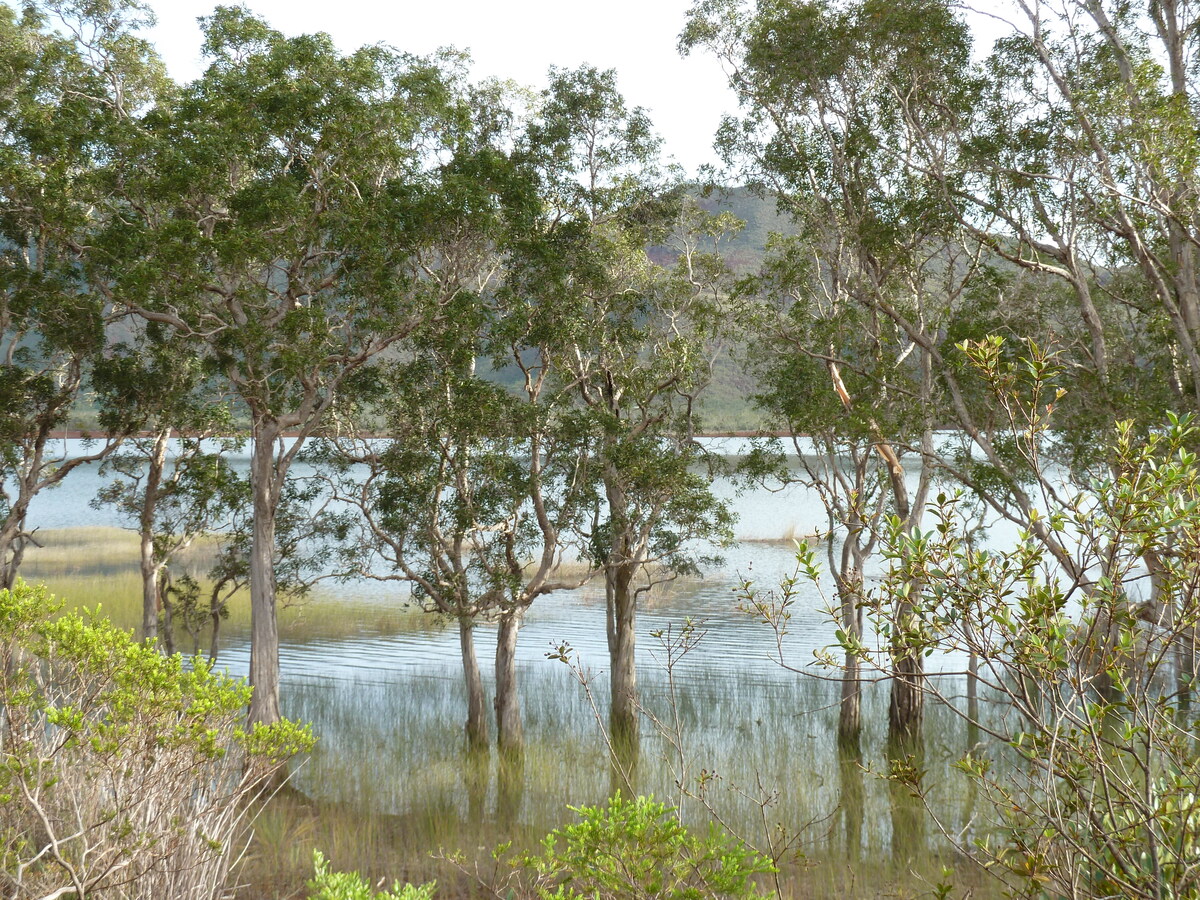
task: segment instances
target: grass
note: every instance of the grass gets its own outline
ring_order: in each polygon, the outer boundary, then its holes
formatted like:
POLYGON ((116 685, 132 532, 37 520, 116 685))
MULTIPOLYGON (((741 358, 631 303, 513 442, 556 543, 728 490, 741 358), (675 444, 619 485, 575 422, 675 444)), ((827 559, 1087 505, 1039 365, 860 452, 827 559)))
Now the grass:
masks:
POLYGON ((804 533, 798 532, 796 524, 791 524, 783 533, 776 537, 744 537, 739 540, 744 543, 769 544, 782 544, 791 546, 801 542, 811 544, 817 543, 819 535, 815 533, 804 533))
MULTIPOLYGON (((138 537, 131 531, 115 528, 91 527, 38 531, 39 545, 28 549, 20 574, 27 581, 44 582, 68 609, 100 609, 119 627, 136 629, 141 622, 142 586, 138 560, 138 537)), ((280 635, 285 639, 302 641, 316 636, 327 639, 387 635, 433 627, 429 617, 420 610, 406 605, 347 599, 338 592, 336 586, 318 586, 309 596, 298 599, 282 598, 279 610, 280 635)), ((205 590, 211 583, 204 577, 215 554, 216 541, 201 539, 179 558, 176 569, 195 576, 205 590)), ((229 618, 222 624, 222 631, 231 636, 245 636, 250 630, 249 591, 241 590, 228 600, 229 618)))

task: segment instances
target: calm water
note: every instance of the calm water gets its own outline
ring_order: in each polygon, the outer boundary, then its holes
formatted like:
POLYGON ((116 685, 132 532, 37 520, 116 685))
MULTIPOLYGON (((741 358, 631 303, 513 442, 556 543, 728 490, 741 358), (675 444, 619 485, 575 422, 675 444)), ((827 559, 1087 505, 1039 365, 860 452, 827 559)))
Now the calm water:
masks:
MULTIPOLYGON (((766 542, 827 527, 818 498, 802 489, 736 492, 732 483, 717 488, 734 499, 739 543, 727 551, 724 564, 699 579, 676 583, 652 598, 639 615, 638 662, 643 702, 663 728, 647 720, 636 790, 682 803, 686 819, 698 822, 707 815, 697 800, 681 795, 679 785, 694 787, 701 772, 716 774, 710 800, 721 815, 750 835, 778 822, 801 836, 800 846, 811 851, 926 853, 945 845, 933 830, 915 827, 913 813, 877 773, 883 766, 882 742, 887 710, 886 686, 867 688, 864 715, 867 725, 862 766, 841 764, 834 747, 838 685, 813 664, 813 651, 833 644, 833 629, 818 590, 809 585, 801 592, 784 645, 785 662, 806 675, 778 665, 772 631, 735 609, 736 591, 744 576, 766 588, 794 570, 794 550, 785 542, 766 542), (705 636, 674 670, 676 690, 670 690, 664 649, 654 632, 676 632, 688 617, 701 625, 705 636), (764 817, 759 800, 773 797, 764 817)), ((456 627, 430 618, 429 627, 400 634, 287 642, 280 648, 284 714, 312 722, 321 743, 296 774, 297 787, 315 797, 352 803, 365 811, 393 814, 424 812, 463 818, 500 815, 547 828, 562 820, 562 806, 601 800, 610 788, 610 770, 587 691, 562 663, 546 659, 549 649, 569 642, 586 672, 596 709, 608 709, 603 586, 597 584, 541 598, 530 610, 521 634, 518 661, 529 755, 520 784, 503 787, 492 770, 468 778, 462 755, 465 703, 456 627)), ((950 710, 936 706, 928 711, 924 766, 930 771, 928 802, 956 829, 975 828, 972 794, 949 766, 969 749, 966 730, 950 710)), ((36 499, 30 521, 44 528, 122 524, 112 510, 89 507, 101 480, 94 468, 74 474, 65 486, 36 499)), ((403 590, 395 585, 363 582, 333 588, 341 595, 382 605, 402 602, 403 590)), ((231 634, 221 658, 235 675, 246 672, 249 648, 243 637, 231 634)), ((489 685, 495 629, 479 627, 476 647, 489 685)), ((931 671, 962 671, 963 660, 933 657, 931 671)), ((946 674, 942 690, 951 695, 963 692, 958 677, 946 674)))

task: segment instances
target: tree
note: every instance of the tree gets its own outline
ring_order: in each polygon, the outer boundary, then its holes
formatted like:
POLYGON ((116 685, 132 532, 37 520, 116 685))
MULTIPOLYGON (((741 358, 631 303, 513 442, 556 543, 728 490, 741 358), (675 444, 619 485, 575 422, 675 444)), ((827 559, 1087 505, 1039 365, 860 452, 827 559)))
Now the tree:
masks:
POLYGON ((106 345, 106 327, 116 314, 105 298, 93 235, 112 215, 103 172, 109 160, 134 136, 137 110, 166 89, 161 63, 135 31, 147 21, 142 7, 129 0, 78 3, 65 1, 27 4, 20 15, 7 6, 0 10, 0 54, 4 59, 0 148, 0 376, 0 432, 3 438, 0 472, 0 586, 11 588, 33 534, 26 519, 35 494, 62 481, 78 466, 104 458, 120 444, 118 435, 73 457, 53 451, 50 437, 68 425, 75 406, 84 396, 90 367, 106 345))
POLYGON ((445 303, 421 268, 435 252, 425 228, 440 212, 435 189, 439 167, 452 149, 463 108, 451 57, 424 61, 372 46, 343 57, 326 34, 288 39, 242 9, 222 8, 206 20, 205 52, 212 62, 204 75, 143 117, 148 139, 120 162, 120 184, 126 217, 106 234, 115 298, 147 322, 199 347, 207 372, 224 380, 250 420, 253 527, 248 571, 252 609, 251 720, 269 722, 279 719, 275 557, 276 515, 291 467, 307 437, 319 430, 351 378, 445 303))
POLYGON ((515 665, 516 640, 523 614, 537 598, 559 589, 577 587, 592 576, 588 569, 567 575, 564 564, 577 540, 590 485, 587 450, 547 346, 555 331, 513 276, 513 259, 530 243, 529 220, 541 206, 536 183, 502 148, 511 145, 513 112, 511 91, 501 84, 472 87, 472 121, 443 175, 444 211, 429 224, 438 253, 422 271, 446 304, 411 333, 404 358, 385 361, 363 373, 355 404, 344 410, 348 421, 374 421, 386 431, 388 439, 345 434, 323 446, 317 457, 330 468, 332 494, 355 509, 344 525, 343 572, 409 584, 414 599, 431 612, 454 618, 459 628, 468 709, 466 732, 470 749, 486 748, 489 731, 482 679, 474 647, 474 629, 482 622, 498 622, 495 710, 498 745, 509 756, 519 756, 524 742, 515 665))
POLYGON ((392 368, 381 385, 389 439, 339 439, 336 453, 343 472, 334 494, 356 512, 344 558, 355 575, 408 582, 414 600, 432 612, 452 618, 458 624, 467 697, 466 735, 471 749, 486 748, 489 732, 482 680, 472 634, 480 622, 497 621, 501 630, 497 646, 495 711, 498 744, 505 752, 520 753, 523 737, 515 668, 516 636, 524 613, 538 597, 583 584, 593 573, 563 565, 577 541, 589 489, 587 444, 553 392, 539 349, 518 344, 509 356, 512 363, 525 368, 525 388, 515 390, 475 375, 475 356, 483 350, 480 333, 471 326, 482 317, 477 298, 470 297, 440 335, 417 334, 412 358, 392 368))
MULTIPOLYGON (((241 447, 229 407, 213 395, 211 382, 202 373, 199 360, 178 344, 142 341, 132 347, 124 343, 114 346, 96 365, 95 383, 101 395, 109 397, 99 421, 109 433, 149 432, 149 436, 133 436, 99 468, 101 475, 114 476, 91 502, 114 508, 135 525, 139 538, 140 566, 143 586, 142 637, 147 640, 159 637, 159 612, 165 615, 162 645, 166 653, 174 652, 171 561, 202 536, 230 529, 236 516, 249 501, 248 486, 224 457, 241 447)), ((216 629, 214 624, 212 655, 215 659, 216 629)))
MULTIPOLYGON (((1123 379, 1134 377, 1140 393, 1151 397, 1148 359, 1135 366, 1123 365, 1123 347, 1114 337, 1123 312, 1135 312, 1145 327, 1152 322, 1158 343, 1171 347, 1172 359, 1154 361, 1167 370, 1175 407, 1193 409, 1200 391, 1200 357, 1195 346, 1200 329, 1200 295, 1194 239, 1197 225, 1195 144, 1197 71, 1189 46, 1200 20, 1193 3, 1117 3, 1070 0, 1059 4, 1014 3, 1011 33, 1000 39, 988 64, 991 87, 987 102, 979 105, 975 124, 978 144, 954 193, 966 215, 978 222, 995 221, 1012 237, 1007 254, 1020 264, 1052 274, 1070 284, 1089 336, 1087 362, 1101 390, 1116 403, 1126 400, 1123 379), (1123 304, 1106 308, 1106 294, 1123 304), (1122 270, 1135 278, 1108 278, 1122 270)), ((1150 413, 1137 399, 1130 411, 1150 413)), ((1101 443, 1110 447, 1111 431, 1101 443)))
MULTIPOLYGON (((827 466, 809 470, 850 545, 837 573, 844 630, 859 628, 854 609, 862 564, 881 510, 865 492, 876 482, 888 486, 888 507, 911 527, 919 523, 933 470, 935 426, 941 424, 945 370, 940 338, 978 267, 978 252, 960 247, 937 181, 927 175, 928 159, 955 154, 959 116, 970 98, 969 33, 946 4, 933 0, 893 3, 762 3, 750 14, 738 0, 710 0, 695 5, 680 44, 684 51, 705 46, 727 63, 743 106, 743 117, 724 121, 717 141, 728 166, 763 192, 769 192, 794 222, 796 235, 777 241, 763 276, 748 286, 764 294, 778 359, 763 366, 770 382, 763 398, 799 430, 819 429, 819 439, 836 447, 827 466), (908 449, 919 455, 922 465, 917 488, 911 495, 901 458, 908 449), (797 375, 810 385, 819 371, 823 384, 810 404, 799 403, 797 375), (854 457, 851 483, 835 457, 846 450, 854 457), (866 445, 878 458, 870 465, 860 452, 866 445)), ((895 643, 889 733, 906 741, 920 732, 922 661, 912 649, 895 643)), ((852 740, 857 730, 856 693, 846 681, 843 702, 842 736, 852 740)))
POLYGON ((729 276, 718 256, 703 249, 735 226, 730 217, 710 217, 685 196, 675 174, 662 170, 658 141, 643 110, 628 110, 616 87, 615 73, 584 69, 553 72, 542 106, 519 150, 537 171, 547 203, 539 241, 570 246, 567 268, 555 279, 522 277, 560 324, 554 343, 559 379, 566 378, 589 417, 598 494, 586 555, 605 576, 611 689, 610 731, 618 745, 636 754, 639 715, 635 665, 636 613, 639 598, 664 580, 695 571, 706 559, 705 542, 727 540, 732 517, 711 491, 709 479, 693 470, 712 465, 694 439, 699 423, 698 398, 711 379, 713 362, 733 331, 728 299, 729 276), (650 259, 655 246, 673 265, 650 259))

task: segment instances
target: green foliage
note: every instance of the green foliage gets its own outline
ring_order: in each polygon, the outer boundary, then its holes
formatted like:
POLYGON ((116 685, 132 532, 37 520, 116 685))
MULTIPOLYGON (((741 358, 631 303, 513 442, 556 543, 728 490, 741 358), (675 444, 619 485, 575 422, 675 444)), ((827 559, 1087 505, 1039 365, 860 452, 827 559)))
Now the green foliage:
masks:
POLYGON ((615 74, 584 67, 571 72, 555 71, 540 115, 527 132, 521 150, 548 202, 536 241, 524 244, 513 268, 525 295, 556 328, 544 341, 560 381, 571 386, 575 405, 583 410, 596 483, 593 509, 599 526, 591 530, 584 551, 613 584, 641 580, 649 563, 677 572, 693 571, 703 561, 690 552, 699 541, 727 539, 731 519, 725 506, 711 494, 706 479, 689 471, 712 463, 691 439, 700 426, 698 405, 712 379, 714 361, 737 332, 737 311, 728 299, 733 279, 715 248, 741 225, 729 215, 712 215, 687 195, 677 173, 664 166, 644 111, 628 109, 616 86, 615 74), (557 283, 524 275, 547 250, 565 243, 572 248, 557 283), (647 253, 654 244, 672 264, 657 264, 647 253))
POLYGON ((0 591, 0 695, 6 712, 0 770, 0 878, 11 898, 41 897, 61 888, 96 897, 173 897, 209 900, 219 895, 246 834, 246 802, 257 794, 262 781, 314 743, 309 729, 287 721, 246 730, 243 723, 251 688, 211 669, 201 661, 163 655, 151 644, 140 644, 98 615, 50 617, 57 606, 44 589, 20 584, 12 591, 0 591))
POLYGON ((704 838, 693 833, 679 822, 677 811, 646 796, 627 801, 617 794, 604 806, 573 808, 580 820, 551 832, 544 840, 541 854, 522 857, 518 863, 534 877, 535 895, 543 900, 566 900, 570 898, 612 900, 694 900, 725 898, 764 898, 770 895, 756 887, 754 876, 773 871, 769 861, 712 828, 704 838))
POLYGON ((395 883, 390 891, 375 892, 358 873, 329 872, 327 861, 320 851, 315 851, 313 860, 315 872, 314 878, 308 882, 309 900, 433 900, 437 883, 430 883, 419 886, 395 883))
MULTIPOLYGON (((1088 493, 1061 498, 1030 518, 1043 537, 1029 533, 1012 549, 978 550, 966 538, 961 496, 941 494, 932 510, 933 529, 905 531, 894 521, 883 545, 889 567, 881 585, 864 599, 882 634, 902 632, 906 643, 926 653, 973 653, 980 661, 981 677, 1009 711, 1012 737, 1005 749, 976 749, 959 763, 993 804, 994 828, 973 850, 1009 872, 1022 896, 1145 897, 1191 898, 1200 895, 1191 874, 1199 834, 1195 798, 1200 771, 1194 749, 1200 721, 1189 701, 1196 664, 1190 650, 1200 616, 1200 467, 1190 447, 1196 428, 1188 418, 1176 418, 1142 441, 1127 424, 1119 425, 1113 476, 1095 481, 1088 493), (1059 541, 1068 542, 1073 571, 1053 553, 1059 541), (909 614, 901 620, 893 612, 902 600, 909 614)), ((873 658, 876 651, 858 642, 852 649, 862 658, 873 658)))
MULTIPOLYGON (((108 281, 97 273, 106 254, 91 238, 114 212, 104 173, 107 163, 130 136, 133 111, 167 91, 161 63, 136 31, 144 22, 144 11, 136 2, 77 2, 48 0, 23 4, 20 15, 8 4, 0 10, 0 195, 4 197, 0 218, 0 454, 0 585, 11 586, 27 543, 26 514, 34 494, 60 481, 82 461, 58 459, 47 447, 51 432, 65 426, 86 385, 89 367, 101 354, 114 309, 104 291, 108 281), (70 38, 87 33, 87 42, 70 38)), ((99 459, 114 446, 110 442, 90 452, 99 459)))

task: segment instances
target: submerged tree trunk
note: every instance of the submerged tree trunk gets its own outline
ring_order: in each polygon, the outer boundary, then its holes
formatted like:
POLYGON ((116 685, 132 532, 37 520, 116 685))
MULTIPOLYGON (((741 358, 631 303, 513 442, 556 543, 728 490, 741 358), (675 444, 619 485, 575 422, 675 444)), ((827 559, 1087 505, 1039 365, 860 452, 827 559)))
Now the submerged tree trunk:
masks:
POLYGON ((519 696, 516 677, 515 654, 523 610, 517 608, 505 612, 500 620, 496 651, 496 691, 494 703, 497 727, 497 741, 500 751, 520 755, 524 742, 519 696))
POLYGON ((468 616, 461 616, 459 620, 460 643, 464 678, 467 697, 468 714, 466 724, 466 733, 469 749, 473 751, 485 748, 489 741, 484 690, 473 637, 474 622, 468 616))
MULTIPOLYGON (((861 732, 861 690, 859 682, 860 661, 857 653, 847 650, 841 685, 841 692, 838 731, 838 741, 840 746, 858 748, 861 732)), ((842 592, 841 605, 841 625, 847 636, 852 642, 857 643, 862 636, 862 615, 858 605, 857 593, 848 590, 842 592)))
MULTIPOLYGON (((889 712, 888 743, 898 748, 914 745, 919 741, 923 718, 924 684, 924 659, 919 648, 912 648, 908 634, 913 616, 912 600, 906 599, 899 603, 893 624, 892 647, 893 666, 889 712)), ((931 467, 926 464, 922 470, 915 498, 910 500, 902 471, 898 466, 892 486, 895 507, 907 530, 916 527, 921 520, 930 483, 931 467)), ((932 377, 929 354, 922 355, 923 381, 922 395, 927 404, 931 393, 932 377)), ((932 426, 927 423, 921 442, 923 463, 931 458, 933 447, 932 426)), ((909 584, 910 597, 915 595, 924 588, 920 582, 909 584)))
POLYGON ((900 747, 913 743, 919 738, 923 719, 923 682, 924 674, 922 656, 905 648, 895 651, 891 685, 888 739, 890 744, 900 747))
POLYGON ((273 563, 275 544, 275 522, 279 493, 279 482, 284 474, 276 471, 275 451, 280 432, 274 421, 256 415, 253 425, 253 443, 250 474, 253 498, 253 525, 249 567, 251 614, 251 644, 249 682, 253 689, 249 712, 249 722, 273 723, 280 720, 279 689, 279 645, 276 603, 276 583, 273 563))
MULTIPOLYGON (((900 753, 919 742, 923 720, 924 692, 924 658, 919 649, 912 647, 908 633, 912 625, 913 601, 908 597, 898 603, 895 619, 892 623, 891 649, 892 665, 889 713, 888 744, 900 753)), ((909 584, 909 591, 914 593, 923 589, 920 583, 909 584)))

